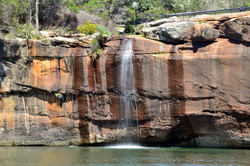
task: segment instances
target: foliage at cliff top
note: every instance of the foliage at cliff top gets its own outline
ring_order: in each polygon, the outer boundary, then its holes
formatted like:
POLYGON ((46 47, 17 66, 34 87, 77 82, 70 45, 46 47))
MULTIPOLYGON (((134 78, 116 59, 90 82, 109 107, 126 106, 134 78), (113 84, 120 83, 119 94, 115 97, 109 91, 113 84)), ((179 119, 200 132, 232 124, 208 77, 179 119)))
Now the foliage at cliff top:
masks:
MULTIPOLYGON (((17 28, 26 24, 34 26, 36 22, 35 17, 36 13, 38 13, 38 18, 40 25, 40 29, 56 25, 55 22, 59 22, 62 27, 66 28, 65 22, 60 22, 64 18, 67 22, 67 24, 72 23, 75 31, 78 23, 72 15, 72 14, 80 12, 84 10, 99 16, 104 19, 113 21, 119 24, 128 24, 133 25, 145 21, 150 21, 159 18, 164 14, 176 12, 184 12, 202 10, 207 10, 231 8, 246 6, 250 6, 249 0, 0 0, 0 29, 14 33, 18 33, 17 28), (38 1, 39 3, 38 10, 36 10, 36 5, 38 1), (67 15, 62 16, 62 13, 67 13, 67 15)), ((25 32, 25 34, 30 34, 30 32, 25 32)))
POLYGON ((77 30, 82 33, 87 35, 91 35, 95 33, 97 30, 96 31, 97 25, 92 23, 91 24, 91 20, 90 22, 89 20, 84 23, 86 24, 82 24, 77 27, 77 30))
POLYGON ((128 8, 128 11, 134 10, 136 14, 141 17, 154 18, 155 16, 169 13, 184 12, 194 11, 211 10, 223 9, 241 7, 245 6, 250 6, 249 0, 86 0, 83 2, 80 0, 76 0, 76 2, 81 8, 94 13, 98 14, 102 16, 110 17, 114 14, 119 14, 119 9, 123 7, 128 8))
MULTIPOLYGON (((54 17, 54 13, 55 13, 63 7, 66 9, 68 9, 72 8, 72 3, 69 3, 74 0, 0 0, 0 21, 1 29, 4 29, 17 36, 21 35, 17 33, 21 32, 18 29, 19 27, 26 26, 28 27, 33 26, 37 23, 37 25, 41 24, 40 28, 41 28, 46 24, 44 23, 48 24, 54 17), (37 13, 37 18, 36 16, 37 13)), ((27 28, 25 34, 30 34, 32 28, 27 28)))

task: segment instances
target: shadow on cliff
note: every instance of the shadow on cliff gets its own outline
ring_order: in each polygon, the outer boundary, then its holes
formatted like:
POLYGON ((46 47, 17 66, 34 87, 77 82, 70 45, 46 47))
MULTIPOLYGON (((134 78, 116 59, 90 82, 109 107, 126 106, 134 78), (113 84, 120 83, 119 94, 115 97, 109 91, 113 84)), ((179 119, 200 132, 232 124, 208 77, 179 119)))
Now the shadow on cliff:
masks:
POLYGON ((196 53, 200 48, 204 48, 214 43, 215 42, 217 41, 211 41, 209 42, 192 42, 193 52, 194 53, 196 53))
POLYGON ((250 47, 250 43, 249 42, 245 42, 233 40, 229 39, 228 41, 233 44, 241 45, 239 44, 241 44, 247 47, 250 47))
POLYGON ((7 58, 7 57, 9 58, 17 56, 17 53, 19 49, 19 45, 16 41, 8 40, 0 39, 0 58, 7 58))
MULTIPOLYGON (((13 41, 6 40, 2 38, 0 40, 0 82, 2 82, 5 78, 9 68, 10 64, 11 63, 15 64, 20 58, 21 57, 18 57, 19 44, 17 42, 13 41)), ((1 89, 1 84, 0 86, 0 91, 1 89)))
POLYGON ((176 116, 181 115, 185 113, 186 101, 182 99, 186 98, 185 97, 184 80, 184 68, 183 59, 182 61, 183 55, 178 53, 176 54, 172 54, 171 53, 170 58, 168 61, 168 84, 169 94, 170 100, 169 98, 170 106, 170 112, 171 116, 176 116))
POLYGON ((218 136, 218 128, 214 125, 216 121, 219 117, 218 117, 211 115, 197 115, 193 114, 191 115, 187 115, 177 118, 180 122, 175 128, 171 129, 171 130, 166 139, 167 140, 166 144, 169 145, 183 146, 190 147, 199 147, 199 143, 195 142, 200 139, 199 138, 199 137, 203 137, 207 135, 214 137, 218 136))

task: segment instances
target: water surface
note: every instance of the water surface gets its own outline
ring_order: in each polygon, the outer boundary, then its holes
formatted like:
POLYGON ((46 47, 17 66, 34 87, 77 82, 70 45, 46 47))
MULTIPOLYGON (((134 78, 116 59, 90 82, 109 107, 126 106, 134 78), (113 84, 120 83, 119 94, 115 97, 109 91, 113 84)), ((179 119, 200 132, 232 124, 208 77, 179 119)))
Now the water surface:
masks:
POLYGON ((228 165, 226 166, 235 165, 250 165, 250 150, 219 149, 204 149, 182 148, 143 148, 125 149, 98 147, 0 147, 0 165, 3 166, 169 166, 167 165, 176 166, 182 165, 194 166, 203 165, 201 166, 210 165, 228 165))

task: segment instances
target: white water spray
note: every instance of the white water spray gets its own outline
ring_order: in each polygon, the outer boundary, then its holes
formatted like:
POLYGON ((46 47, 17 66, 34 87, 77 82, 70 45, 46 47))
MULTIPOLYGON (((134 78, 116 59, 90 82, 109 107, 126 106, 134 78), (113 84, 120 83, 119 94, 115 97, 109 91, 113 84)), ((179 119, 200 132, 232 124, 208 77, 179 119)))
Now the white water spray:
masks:
POLYGON ((118 146, 118 148, 121 147, 125 148, 128 147, 141 147, 132 143, 137 142, 138 142, 137 137, 138 139, 137 133, 138 135, 138 113, 136 105, 136 102, 134 98, 138 95, 134 86, 134 79, 133 64, 132 60, 133 56, 133 43, 131 39, 124 39, 122 46, 121 55, 121 62, 120 83, 120 89, 121 93, 120 100, 120 127, 122 132, 121 135, 125 137, 122 141, 123 144, 118 146))

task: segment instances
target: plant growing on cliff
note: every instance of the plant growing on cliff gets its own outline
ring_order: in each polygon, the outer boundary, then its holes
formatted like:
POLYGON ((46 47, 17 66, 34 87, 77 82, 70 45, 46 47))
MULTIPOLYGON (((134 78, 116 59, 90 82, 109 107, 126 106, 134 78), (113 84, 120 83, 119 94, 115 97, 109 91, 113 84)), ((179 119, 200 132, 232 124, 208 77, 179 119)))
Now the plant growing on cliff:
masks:
POLYGON ((102 42, 100 38, 102 38, 102 35, 99 36, 95 39, 92 40, 91 45, 91 52, 90 50, 89 55, 93 62, 97 60, 101 54, 102 52, 102 47, 101 49, 102 43, 100 42, 102 42))
POLYGON ((60 99, 64 98, 63 97, 63 95, 62 94, 57 92, 56 94, 55 92, 55 96, 60 99))
POLYGON ((18 37, 24 39, 41 39, 41 37, 36 33, 34 25, 30 24, 22 24, 20 25, 16 28, 12 28, 11 32, 6 35, 6 36, 11 38, 14 37, 18 37))
POLYGON ((200 24, 206 23, 206 21, 202 20, 198 21, 199 25, 200 24))
POLYGON ((134 33, 134 25, 131 24, 131 22, 127 22, 125 25, 125 29, 124 32, 128 34, 130 34, 134 33))
POLYGON ((77 27, 77 30, 81 33, 88 35, 92 35, 92 34, 96 33, 97 29, 96 31, 97 25, 92 23, 91 24, 91 20, 90 22, 89 20, 84 23, 86 24, 82 24, 77 27))
POLYGON ((100 32, 101 35, 110 35, 112 34, 108 31, 107 27, 100 25, 99 24, 96 28, 97 31, 100 32))

